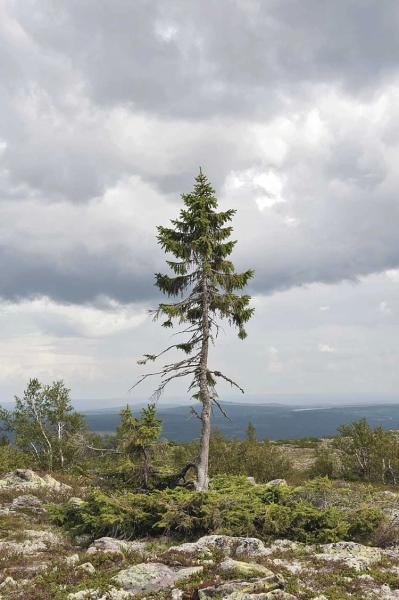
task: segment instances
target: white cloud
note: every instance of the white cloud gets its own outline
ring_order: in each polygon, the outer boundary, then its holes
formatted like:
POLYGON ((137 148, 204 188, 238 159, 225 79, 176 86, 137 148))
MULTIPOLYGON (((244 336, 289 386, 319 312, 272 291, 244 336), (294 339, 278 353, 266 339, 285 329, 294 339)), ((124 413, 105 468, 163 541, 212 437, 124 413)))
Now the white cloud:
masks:
POLYGON ((0 296, 10 302, 0 304, 3 379, 15 383, 29 374, 62 375, 87 393, 131 384, 132 358, 149 342, 160 340, 144 318, 143 305, 157 303, 152 273, 165 265, 155 239, 155 225, 168 223, 181 207, 179 193, 189 191, 201 164, 218 192, 222 207, 237 208, 233 235, 239 242, 233 258, 239 268, 256 268, 252 291, 257 294, 257 310, 244 353, 233 344, 225 344, 218 358, 229 366, 236 351, 235 367, 258 393, 269 385, 262 371, 277 374, 270 378, 270 391, 351 388, 385 390, 398 384, 392 373, 396 358, 397 330, 394 307, 398 305, 399 240, 398 229, 399 89, 397 11, 395 3, 322 3, 311 0, 305 10, 302 3, 234 3, 226 8, 226 3, 136 3, 120 1, 103 10, 98 2, 59 2, 55 10, 52 0, 0 2, 0 57, 3 85, 0 101, 2 128, 0 146, 0 296), (324 355, 339 347, 328 366, 324 355))
POLYGON ((134 329, 144 321, 148 312, 140 306, 130 305, 121 305, 113 301, 104 300, 104 309, 91 306, 56 303, 47 298, 38 298, 30 301, 25 301, 13 304, 9 303, 0 303, 0 317, 5 319, 27 317, 32 319, 39 331, 60 336, 70 336, 94 338, 99 337, 111 336, 122 331, 128 331, 134 329))
POLYGON ((388 279, 393 282, 395 283, 399 283, 399 269, 390 269, 386 271, 385 272, 385 273, 388 279))
POLYGON ((328 344, 319 344, 318 348, 321 353, 333 353, 335 352, 335 348, 328 344))
POLYGON ((268 354, 267 363, 267 368, 269 373, 280 373, 284 371, 284 366, 280 356, 279 350, 273 346, 269 346, 267 353, 268 354))
POLYGON ((378 306, 378 310, 381 314, 386 315, 390 315, 392 314, 392 310, 387 301, 381 301, 378 306))

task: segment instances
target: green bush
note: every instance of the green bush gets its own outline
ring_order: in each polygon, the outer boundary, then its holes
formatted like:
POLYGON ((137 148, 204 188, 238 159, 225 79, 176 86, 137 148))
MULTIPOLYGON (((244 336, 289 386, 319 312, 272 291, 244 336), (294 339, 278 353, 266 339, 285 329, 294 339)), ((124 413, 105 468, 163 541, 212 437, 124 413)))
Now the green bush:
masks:
POLYGON ((0 474, 4 474, 10 471, 14 470, 18 468, 30 468, 35 466, 32 456, 25 453, 9 445, 0 445, 0 474))
POLYGON ((384 513, 381 510, 370 507, 363 507, 353 512, 349 517, 350 525, 348 532, 351 539, 361 542, 368 541, 381 526, 385 519, 384 513))
POLYGON ((325 448, 321 448, 316 450, 316 457, 315 462, 311 469, 309 473, 311 477, 329 477, 330 479, 334 477, 336 473, 337 469, 337 460, 333 453, 329 450, 325 448))
POLYGON ((363 509, 355 512, 334 507, 317 507, 304 497, 298 499, 298 491, 284 486, 251 485, 244 477, 219 477, 214 479, 210 491, 200 493, 182 488, 156 490, 150 493, 122 493, 108 494, 100 490, 94 490, 88 500, 80 506, 68 504, 51 507, 52 520, 75 534, 88 533, 95 537, 107 535, 122 537, 158 536, 165 534, 184 539, 194 539, 203 535, 215 533, 237 536, 252 536, 267 540, 277 537, 282 537, 307 543, 325 543, 345 539, 368 540, 381 522, 381 515, 372 509, 363 509))

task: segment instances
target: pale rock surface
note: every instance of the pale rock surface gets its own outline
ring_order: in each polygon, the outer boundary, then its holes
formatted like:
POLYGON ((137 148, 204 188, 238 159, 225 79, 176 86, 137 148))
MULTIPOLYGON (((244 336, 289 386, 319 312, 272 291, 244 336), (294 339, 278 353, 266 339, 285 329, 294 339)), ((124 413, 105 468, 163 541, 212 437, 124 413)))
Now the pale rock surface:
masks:
POLYGON ((89 589, 85 590, 82 590, 78 592, 73 593, 69 593, 67 597, 67 600, 87 600, 92 599, 97 600, 98 598, 98 594, 97 590, 89 589))
POLYGON ((17 586, 18 585, 17 581, 14 580, 13 577, 9 576, 5 578, 0 585, 1 590, 2 589, 6 588, 12 588, 17 586))
POLYGON ((267 593, 276 589, 279 585, 279 579, 274 574, 264 578, 253 579, 249 581, 234 580, 206 588, 198 590, 200 600, 206 600, 214 598, 218 600, 261 600, 268 597, 267 593))
POLYGON ((246 558, 255 558, 269 555, 271 551, 266 547, 262 541, 256 538, 239 537, 235 537, 220 535, 203 536, 195 542, 191 543, 186 543, 169 548, 162 556, 175 561, 183 560, 185 561, 190 560, 199 562, 212 560, 213 552, 221 552, 225 557, 246 558))
POLYGON ((28 510, 32 512, 42 514, 47 512, 42 506, 42 501, 34 495, 28 494, 19 496, 13 500, 10 506, 11 510, 17 511, 18 510, 28 510))
POLYGON ((162 563, 141 563, 119 572, 113 579, 117 583, 126 591, 138 594, 141 593, 154 592, 174 586, 178 582, 183 581, 192 575, 202 571, 202 567, 193 567, 173 569, 162 563))
POLYGON ((15 469, 17 470, 7 473, 0 481, 0 488, 8 488, 25 490, 26 489, 32 489, 45 487, 57 490, 64 491, 72 489, 71 487, 58 481, 48 474, 42 478, 33 471, 29 469, 15 469))
POLYGON ((93 554, 99 552, 117 553, 119 554, 125 551, 135 551, 142 554, 145 554, 146 542, 140 541, 130 541, 122 540, 110 537, 103 537, 94 541, 87 550, 87 554, 93 554))
POLYGON ((348 566, 360 571, 381 559, 382 555, 382 551, 378 548, 365 546, 354 542, 338 542, 336 543, 326 544, 322 546, 322 552, 315 555, 316 558, 328 561, 341 561, 348 566))
POLYGON ((0 550, 4 550, 13 553, 30 555, 45 551, 54 546, 62 544, 62 538, 51 531, 45 530, 24 530, 22 533, 26 540, 18 541, 10 539, 0 541, 0 550))
POLYGON ((74 555, 67 556, 65 559, 65 563, 69 566, 75 566, 78 562, 79 564, 80 559, 78 554, 72 554, 74 555))
POLYGON ((92 563, 88 562, 84 563, 83 563, 77 566, 75 570, 81 572, 88 574, 92 574, 95 573, 96 570, 92 563))
POLYGON ((272 486, 277 486, 275 487, 283 486, 287 486, 287 481, 284 479, 275 479, 270 481, 265 485, 272 486))
POLYGON ((240 561, 235 560, 230 558, 228 558, 220 564, 219 569, 224 573, 231 574, 244 579, 249 578, 270 577, 274 575, 269 569, 262 565, 240 561))
POLYGON ((299 574, 303 569, 304 568, 302 564, 296 560, 287 560, 279 558, 276 558, 272 560, 273 564, 279 567, 283 567, 293 574, 299 574))

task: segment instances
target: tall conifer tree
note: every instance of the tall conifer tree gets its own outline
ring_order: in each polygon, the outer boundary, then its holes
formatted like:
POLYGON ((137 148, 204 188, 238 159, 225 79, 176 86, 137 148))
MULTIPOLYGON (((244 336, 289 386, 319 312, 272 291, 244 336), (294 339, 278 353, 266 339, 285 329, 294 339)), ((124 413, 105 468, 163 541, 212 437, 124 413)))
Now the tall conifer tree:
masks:
POLYGON ((167 384, 175 378, 190 376, 191 381, 188 389, 201 404, 201 435, 197 464, 197 490, 202 491, 208 488, 208 465, 212 402, 221 408, 217 399, 216 384, 218 379, 224 380, 243 391, 241 387, 225 374, 208 366, 209 345, 214 342, 219 330, 219 320, 224 318, 238 330, 238 337, 243 340, 246 336, 245 325, 255 311, 250 305, 250 295, 236 293, 244 288, 253 275, 253 269, 238 274, 229 257, 237 241, 230 240, 233 228, 229 224, 236 210, 219 211, 214 189, 200 169, 192 193, 181 195, 185 206, 180 212, 179 218, 171 221, 171 227, 158 226, 158 242, 166 253, 173 255, 175 259, 166 261, 173 274, 155 274, 155 285, 170 298, 177 299, 172 303, 161 303, 153 313, 155 319, 163 319, 162 326, 168 328, 173 327, 176 322, 185 326, 181 333, 187 336, 184 341, 170 346, 158 354, 146 354, 140 364, 155 360, 167 351, 174 349, 182 351, 186 357, 173 363, 166 364, 157 372, 143 375, 136 385, 148 377, 158 375, 162 378, 154 396, 159 396, 167 384))

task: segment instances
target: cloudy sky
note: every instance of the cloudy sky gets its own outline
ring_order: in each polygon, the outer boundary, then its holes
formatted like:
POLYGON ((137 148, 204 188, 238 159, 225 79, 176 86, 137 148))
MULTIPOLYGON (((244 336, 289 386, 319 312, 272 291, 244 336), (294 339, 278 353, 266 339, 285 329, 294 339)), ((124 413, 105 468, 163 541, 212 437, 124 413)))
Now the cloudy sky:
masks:
MULTIPOLYGON (((153 384, 128 394, 139 372, 135 362, 142 352, 158 350, 170 336, 147 318, 146 310, 160 301, 153 284, 153 271, 162 270, 164 259, 155 241, 155 226, 175 216, 181 204, 180 193, 189 191, 200 164, 215 187, 222 207, 237 208, 234 226, 238 242, 234 257, 237 266, 257 269, 251 290, 257 311, 248 329, 250 337, 242 343, 226 330, 212 354, 212 363, 241 381, 250 398, 319 397, 394 397, 399 387, 399 8, 398 0, 181 0, 0 0, 0 399, 4 401, 21 392, 29 377, 37 376, 46 382, 63 377, 76 399, 101 399, 103 404, 125 398, 146 398, 153 384)), ((171 388, 167 399, 185 398, 185 388, 171 388)), ((222 397, 231 398, 230 390, 222 388, 222 397)))

